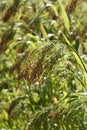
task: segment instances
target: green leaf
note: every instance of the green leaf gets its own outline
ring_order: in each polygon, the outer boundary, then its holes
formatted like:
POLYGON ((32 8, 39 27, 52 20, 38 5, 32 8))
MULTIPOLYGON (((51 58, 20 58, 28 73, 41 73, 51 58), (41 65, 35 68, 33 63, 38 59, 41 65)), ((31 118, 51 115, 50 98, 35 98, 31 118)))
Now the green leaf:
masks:
POLYGON ((68 32, 70 28, 70 26, 69 19, 65 10, 61 2, 59 1, 61 0, 57 0, 58 3, 61 9, 62 15, 62 19, 63 17, 65 27, 67 30, 68 32))
POLYGON ((7 111, 3 109, 3 115, 6 120, 8 120, 8 115, 7 111))

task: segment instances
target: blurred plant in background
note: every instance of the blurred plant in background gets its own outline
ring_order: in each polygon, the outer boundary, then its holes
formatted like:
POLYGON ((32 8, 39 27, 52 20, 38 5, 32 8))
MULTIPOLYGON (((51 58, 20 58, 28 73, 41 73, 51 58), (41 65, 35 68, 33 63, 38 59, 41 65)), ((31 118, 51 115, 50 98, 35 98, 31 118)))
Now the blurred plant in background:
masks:
POLYGON ((87 1, 85 0, 35 0, 4 0, 2 1, 0 0, 0 129, 17 130, 87 130, 87 20, 86 16, 87 12, 87 1))

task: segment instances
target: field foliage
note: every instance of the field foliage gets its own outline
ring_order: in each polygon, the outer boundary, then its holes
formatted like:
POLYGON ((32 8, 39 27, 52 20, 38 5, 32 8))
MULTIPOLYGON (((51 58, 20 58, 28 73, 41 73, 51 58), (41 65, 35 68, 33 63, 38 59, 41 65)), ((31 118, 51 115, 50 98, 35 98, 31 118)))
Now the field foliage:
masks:
POLYGON ((0 130, 87 130, 87 16, 87 0, 0 0, 0 130))

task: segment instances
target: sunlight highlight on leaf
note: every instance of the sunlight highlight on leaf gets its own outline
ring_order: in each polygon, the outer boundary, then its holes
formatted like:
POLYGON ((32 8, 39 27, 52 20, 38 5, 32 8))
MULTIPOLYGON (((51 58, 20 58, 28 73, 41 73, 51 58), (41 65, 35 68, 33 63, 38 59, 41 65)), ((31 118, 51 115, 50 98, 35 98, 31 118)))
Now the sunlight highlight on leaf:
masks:
POLYGON ((40 23, 40 28, 42 33, 44 37, 44 38, 48 38, 47 32, 46 31, 42 23, 40 23))

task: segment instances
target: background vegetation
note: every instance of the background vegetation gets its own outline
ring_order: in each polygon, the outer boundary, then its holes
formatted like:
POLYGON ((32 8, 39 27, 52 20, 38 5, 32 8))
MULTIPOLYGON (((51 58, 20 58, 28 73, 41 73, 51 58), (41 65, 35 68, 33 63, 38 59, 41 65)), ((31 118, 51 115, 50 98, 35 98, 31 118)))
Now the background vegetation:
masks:
POLYGON ((87 130, 87 16, 87 0, 4 0, 0 0, 0 129, 3 130, 87 130))

